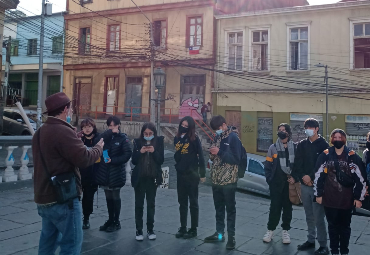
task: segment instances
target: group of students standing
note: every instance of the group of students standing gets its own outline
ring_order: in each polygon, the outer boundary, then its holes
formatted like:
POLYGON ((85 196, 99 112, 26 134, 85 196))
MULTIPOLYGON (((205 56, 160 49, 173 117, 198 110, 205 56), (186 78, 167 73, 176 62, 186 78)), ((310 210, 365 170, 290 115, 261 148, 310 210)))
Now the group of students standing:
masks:
MULTIPOLYGON (((130 143, 126 135, 120 132, 120 121, 116 116, 108 117, 107 124, 109 130, 101 134, 97 133, 96 125, 93 120, 89 118, 82 121, 80 136, 86 147, 91 149, 102 137, 105 143, 103 150, 107 150, 108 158, 103 157, 94 164, 86 169, 81 169, 82 186, 83 192, 82 205, 84 218, 82 228, 90 229, 89 217, 93 210, 93 197, 99 186, 104 189, 108 209, 109 219, 100 227, 101 231, 113 232, 121 228, 119 220, 121 205, 120 190, 125 184, 125 165, 131 157, 134 166, 131 176, 131 182, 135 192, 135 205, 136 241, 144 241, 143 223, 144 199, 147 203, 147 239, 152 240, 156 239, 154 228, 155 200, 157 188, 163 183, 161 166, 164 161, 164 136, 158 136, 154 123, 145 123, 138 138, 133 140, 133 150, 131 151, 130 143)), ((228 240, 226 249, 235 249, 235 222, 236 214, 235 199, 236 185, 238 178, 238 166, 241 159, 241 149, 242 145, 236 130, 227 126, 225 119, 221 116, 214 116, 211 121, 211 127, 216 131, 217 135, 210 148, 210 157, 213 162, 211 174, 213 194, 216 213, 216 232, 205 239, 205 242, 221 242, 225 241, 224 231, 225 227, 225 209, 226 207, 228 240)), ((187 239, 196 237, 199 219, 198 187, 200 182, 205 182, 205 164, 202 146, 200 140, 195 131, 195 120, 188 115, 180 121, 178 132, 174 140, 174 144, 176 151, 174 157, 176 163, 175 168, 177 172, 177 189, 180 218, 180 226, 175 237, 187 239), (191 225, 188 229, 188 206, 190 210, 191 225)))
POLYGON ((270 186, 271 201, 267 231, 263 238, 263 242, 271 242, 281 216, 282 220, 282 242, 286 244, 290 243, 289 231, 292 218, 292 204, 289 198, 289 184, 301 182, 301 198, 306 216, 308 232, 307 241, 298 246, 298 250, 303 251, 315 248, 316 238, 320 246, 315 252, 315 255, 325 255, 330 253, 327 244, 327 231, 325 216, 328 224, 331 254, 336 255, 347 255, 349 251, 348 247, 351 234, 350 226, 353 208, 361 208, 363 199, 369 195, 367 191, 369 184, 365 167, 370 162, 370 157, 365 156, 369 154, 370 144, 370 132, 368 136, 367 148, 364 153, 364 161, 354 151, 350 151, 346 145, 346 133, 340 129, 334 129, 330 136, 331 148, 324 138, 319 135, 319 123, 316 119, 310 118, 304 122, 305 133, 308 137, 297 144, 292 141, 291 127, 285 123, 278 125, 278 140, 270 146, 267 154, 265 166, 266 180, 270 186))

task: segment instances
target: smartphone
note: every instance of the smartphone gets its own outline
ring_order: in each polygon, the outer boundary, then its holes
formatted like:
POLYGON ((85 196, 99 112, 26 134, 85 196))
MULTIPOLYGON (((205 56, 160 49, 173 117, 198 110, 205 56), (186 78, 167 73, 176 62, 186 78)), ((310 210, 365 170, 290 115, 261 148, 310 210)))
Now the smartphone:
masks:
POLYGON ((149 144, 150 145, 146 144, 143 146, 148 147, 153 146, 149 144))

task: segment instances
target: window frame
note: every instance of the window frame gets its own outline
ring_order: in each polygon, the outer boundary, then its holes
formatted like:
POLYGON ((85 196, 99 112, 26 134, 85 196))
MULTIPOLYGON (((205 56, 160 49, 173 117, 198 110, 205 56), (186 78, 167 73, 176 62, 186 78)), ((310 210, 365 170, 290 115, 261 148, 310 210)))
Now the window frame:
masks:
MULTIPOLYGON (((186 46, 187 48, 192 47, 201 47, 203 46, 204 28, 204 19, 203 14, 199 14, 201 15, 187 15, 186 18, 186 46), (201 26, 202 31, 201 32, 201 44, 199 45, 195 45, 191 46, 190 43, 190 20, 194 18, 196 21, 198 17, 202 19, 201 26)), ((195 40, 193 41, 196 41, 197 35, 197 33, 195 33, 195 40)), ((195 25, 197 25, 197 20, 196 23, 195 25)))
MULTIPOLYGON (((79 31, 79 40, 78 55, 90 55, 91 53, 91 47, 92 35, 91 31, 92 32, 91 27, 81 27, 79 31), (85 42, 84 50, 82 53, 82 44, 81 40, 82 32, 83 29, 89 29, 90 31, 89 33, 90 35, 89 52, 86 53, 86 47, 87 43, 85 42)), ((87 39, 86 37, 85 40, 87 39)), ((86 34, 87 36, 87 33, 86 34)))
POLYGON ((59 35, 61 36, 56 36, 52 37, 52 54, 58 55, 59 54, 63 54, 63 35, 59 35), (54 45, 55 41, 58 41, 59 43, 58 39, 61 39, 60 43, 61 45, 61 49, 59 53, 59 51, 55 51, 55 47, 54 45))
MULTIPOLYGON (((160 21, 160 22, 165 21, 166 23, 166 34, 165 43, 164 47, 160 45, 158 46, 154 45, 154 47, 157 49, 167 49, 168 47, 168 43, 167 45, 168 39, 168 18, 162 18, 158 19, 154 19, 153 21, 153 26, 154 25, 154 23, 160 21)), ((162 28, 161 26, 160 33, 160 38, 162 38, 162 28)), ((154 30, 155 32, 154 26, 153 28, 153 38, 154 36, 154 30)), ((153 43, 154 44, 154 40, 153 43)))
MULTIPOLYGON (((15 39, 13 40, 11 40, 11 56, 19 56, 19 43, 20 41, 15 39), (16 42, 17 44, 17 49, 15 50, 14 46, 12 45, 16 42), (16 55, 15 53, 16 50, 16 55)), ((28 53, 28 48, 27 51, 28 53)))
MULTIPOLYGON (((307 21, 309 22, 288 23, 286 23, 287 29, 287 71, 291 72, 295 72, 310 71, 311 53, 311 21, 307 21), (290 50, 291 40, 291 30, 294 29, 298 29, 305 28, 307 27, 308 32, 308 36, 307 43, 308 41, 307 60, 307 69, 302 69, 298 68, 295 70, 296 69, 291 69, 291 54, 290 50)), ((296 42, 304 41, 299 39, 297 40, 292 40, 296 42)))
POLYGON ((244 59, 245 55, 245 29, 241 28, 236 28, 234 29, 225 29, 225 56, 224 61, 225 65, 224 67, 224 71, 231 72, 244 72, 245 70, 245 63, 244 59), (231 33, 236 33, 234 34, 241 33, 243 34, 242 39, 242 66, 241 70, 231 70, 228 68, 229 64, 229 44, 228 35, 231 33))
MULTIPOLYGON (((109 24, 107 27, 107 52, 110 53, 119 52, 121 49, 121 25, 119 24, 109 24), (112 26, 113 28, 113 26, 117 27, 118 25, 119 29, 119 42, 118 49, 112 50, 110 48, 110 36, 111 32, 110 30, 112 26)), ((116 37, 115 39, 117 39, 116 37)), ((116 32, 115 33, 116 35, 116 32)), ((116 44, 116 41, 115 42, 116 44)))
POLYGON ((350 41, 350 54, 349 69, 352 70, 369 70, 370 68, 355 68, 355 57, 354 46, 355 48, 354 41, 356 39, 365 38, 370 38, 370 36, 365 36, 367 35, 361 36, 356 36, 356 38, 355 39, 354 33, 354 26, 360 24, 366 24, 370 23, 370 18, 366 17, 368 18, 350 18, 350 37, 349 35, 350 41))
POLYGON ((270 55, 271 49, 270 44, 271 40, 271 32, 270 34, 271 27, 269 26, 260 26, 258 27, 250 27, 249 30, 249 72, 269 72, 271 71, 270 66, 270 55), (252 46, 255 44, 261 44, 259 45, 266 44, 267 44, 267 70, 254 70, 253 67, 253 50, 252 46), (262 31, 267 31, 268 33, 268 38, 267 43, 263 43, 259 42, 260 43, 254 43, 253 40, 253 32, 264 32, 262 31))
POLYGON ((37 49, 38 43, 38 39, 36 38, 32 39, 28 39, 27 42, 27 54, 28 56, 32 56, 37 55, 37 51, 38 53, 37 49), (36 53, 30 53, 30 41, 36 41, 36 47, 35 45, 36 51, 36 53))

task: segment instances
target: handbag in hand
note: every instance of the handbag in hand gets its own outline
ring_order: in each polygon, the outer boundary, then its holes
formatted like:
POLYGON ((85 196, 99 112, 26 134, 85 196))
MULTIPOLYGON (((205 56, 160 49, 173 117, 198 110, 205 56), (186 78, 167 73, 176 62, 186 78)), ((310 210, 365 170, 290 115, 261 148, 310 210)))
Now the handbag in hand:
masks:
POLYGON ((39 130, 38 139, 39 151, 42 163, 48 178, 52 185, 57 195, 57 203, 62 204, 66 203, 71 201, 79 196, 77 188, 76 176, 74 172, 72 171, 60 174, 52 177, 47 169, 45 161, 42 154, 41 147, 40 139, 41 133, 41 127, 39 130))
POLYGON ((302 204, 301 193, 301 183, 299 182, 297 182, 293 184, 289 183, 289 198, 292 204, 297 205, 298 205, 302 204))

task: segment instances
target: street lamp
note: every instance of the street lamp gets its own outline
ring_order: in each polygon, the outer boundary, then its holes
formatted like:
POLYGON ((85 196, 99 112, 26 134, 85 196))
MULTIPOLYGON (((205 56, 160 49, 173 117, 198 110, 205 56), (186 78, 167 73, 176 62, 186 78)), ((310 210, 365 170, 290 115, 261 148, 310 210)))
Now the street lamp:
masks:
POLYGON ((329 126, 328 109, 328 66, 320 63, 314 66, 316 67, 325 68, 325 77, 326 91, 326 133, 327 141, 329 138, 329 126))
POLYGON ((164 71, 159 67, 158 68, 154 70, 154 75, 153 73, 155 86, 158 90, 157 99, 157 131, 158 137, 160 134, 160 113, 161 95, 161 91, 166 85, 166 75, 164 71))

